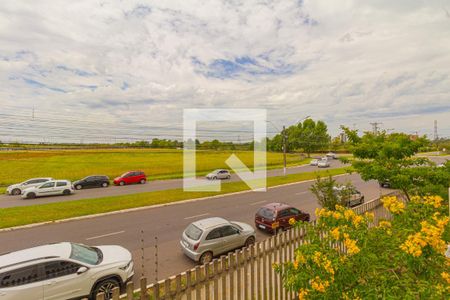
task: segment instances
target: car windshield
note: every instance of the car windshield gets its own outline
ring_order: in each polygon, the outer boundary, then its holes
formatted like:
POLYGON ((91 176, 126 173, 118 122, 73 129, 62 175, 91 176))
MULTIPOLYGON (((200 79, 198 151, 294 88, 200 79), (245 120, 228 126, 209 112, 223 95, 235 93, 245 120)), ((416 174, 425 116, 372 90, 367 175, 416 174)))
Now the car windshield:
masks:
POLYGON ((258 211, 258 215, 262 216, 262 217, 270 219, 274 217, 274 211, 268 208, 262 208, 258 211))
POLYGON ((125 177, 131 173, 128 172, 123 174, 119 177, 125 177))
POLYGON ((185 232, 186 236, 193 240, 199 240, 203 232, 203 231, 194 225, 192 224, 191 224, 186 228, 185 232))
POLYGON ((103 255, 100 249, 79 244, 71 243, 71 251, 70 258, 78 261, 92 265, 96 265, 100 263, 103 259, 103 255))

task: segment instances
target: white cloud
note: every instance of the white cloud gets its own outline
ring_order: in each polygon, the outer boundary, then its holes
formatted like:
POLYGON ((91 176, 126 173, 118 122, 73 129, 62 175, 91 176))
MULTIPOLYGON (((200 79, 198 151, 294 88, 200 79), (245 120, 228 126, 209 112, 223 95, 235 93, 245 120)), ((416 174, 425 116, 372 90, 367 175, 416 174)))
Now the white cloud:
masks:
MULTIPOLYGON (((0 113, 28 114, 33 106, 41 115, 59 117, 69 115, 78 120, 104 120, 115 123, 155 125, 168 124, 178 127, 181 123, 181 108, 219 107, 267 108, 271 119, 278 125, 291 124, 307 115, 325 120, 333 134, 337 133, 339 124, 356 124, 367 129, 371 121, 381 121, 387 124, 395 117, 395 129, 431 134, 432 120, 437 119, 443 134, 449 136, 450 90, 450 19, 446 13, 450 8, 450 1, 215 1, 56 1, 31 1, 1 1, 0 6, 0 113)), ((0 122, 0 127, 14 122, 4 118, 0 122)))

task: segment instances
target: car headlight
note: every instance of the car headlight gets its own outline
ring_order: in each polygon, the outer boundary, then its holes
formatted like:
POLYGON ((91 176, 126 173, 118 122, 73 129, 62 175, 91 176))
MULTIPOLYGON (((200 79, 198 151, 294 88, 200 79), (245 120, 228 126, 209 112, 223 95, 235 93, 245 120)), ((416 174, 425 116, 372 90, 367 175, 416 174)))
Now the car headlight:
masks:
POLYGON ((131 259, 125 266, 121 267, 119 267, 119 269, 124 270, 124 271, 128 269, 131 265, 133 261, 131 259))

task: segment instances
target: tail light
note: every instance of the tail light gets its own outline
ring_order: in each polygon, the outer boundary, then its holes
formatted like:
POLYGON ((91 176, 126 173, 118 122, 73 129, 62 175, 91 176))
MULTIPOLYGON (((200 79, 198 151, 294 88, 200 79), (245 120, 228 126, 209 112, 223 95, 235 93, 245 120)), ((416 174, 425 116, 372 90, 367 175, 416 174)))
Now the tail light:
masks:
POLYGON ((194 243, 193 250, 197 250, 199 246, 200 242, 199 242, 195 244, 194 243))

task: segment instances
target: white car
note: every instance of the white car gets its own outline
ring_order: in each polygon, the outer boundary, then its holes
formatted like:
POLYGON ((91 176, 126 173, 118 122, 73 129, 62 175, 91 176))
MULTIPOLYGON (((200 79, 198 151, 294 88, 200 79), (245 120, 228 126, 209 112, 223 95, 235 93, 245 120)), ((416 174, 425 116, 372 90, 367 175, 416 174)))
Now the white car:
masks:
POLYGON ((31 248, 0 255, 0 300, 24 300, 28 299, 41 300, 79 299, 86 297, 90 299, 95 299, 95 295, 101 292, 105 293, 107 299, 111 299, 113 288, 118 287, 122 288, 134 276, 134 268, 131 253, 125 248, 118 246, 102 246, 90 247, 85 245, 67 242, 51 244, 31 248))
POLYGON ((25 181, 21 183, 11 185, 7 187, 6 193, 9 195, 21 195, 22 191, 27 188, 36 186, 40 185, 45 182, 52 180, 54 179, 49 177, 47 178, 33 178, 25 181))
POLYGON ((223 179, 230 179, 231 177, 231 175, 229 171, 224 169, 217 169, 207 175, 206 178, 210 180, 223 179))
POLYGON ((337 159, 337 157, 336 153, 332 152, 330 152, 326 154, 326 158, 327 157, 334 159, 337 159))
POLYGON ((318 159, 312 159, 310 162, 310 166, 317 166, 319 161, 318 159))
POLYGON ((326 159, 322 159, 318 162, 317 166, 320 168, 330 167, 330 164, 328 160, 326 159))
POLYGON ((38 197, 54 195, 69 195, 74 193, 73 187, 70 181, 66 180, 51 180, 40 185, 24 189, 21 197, 24 199, 32 199, 38 197))

